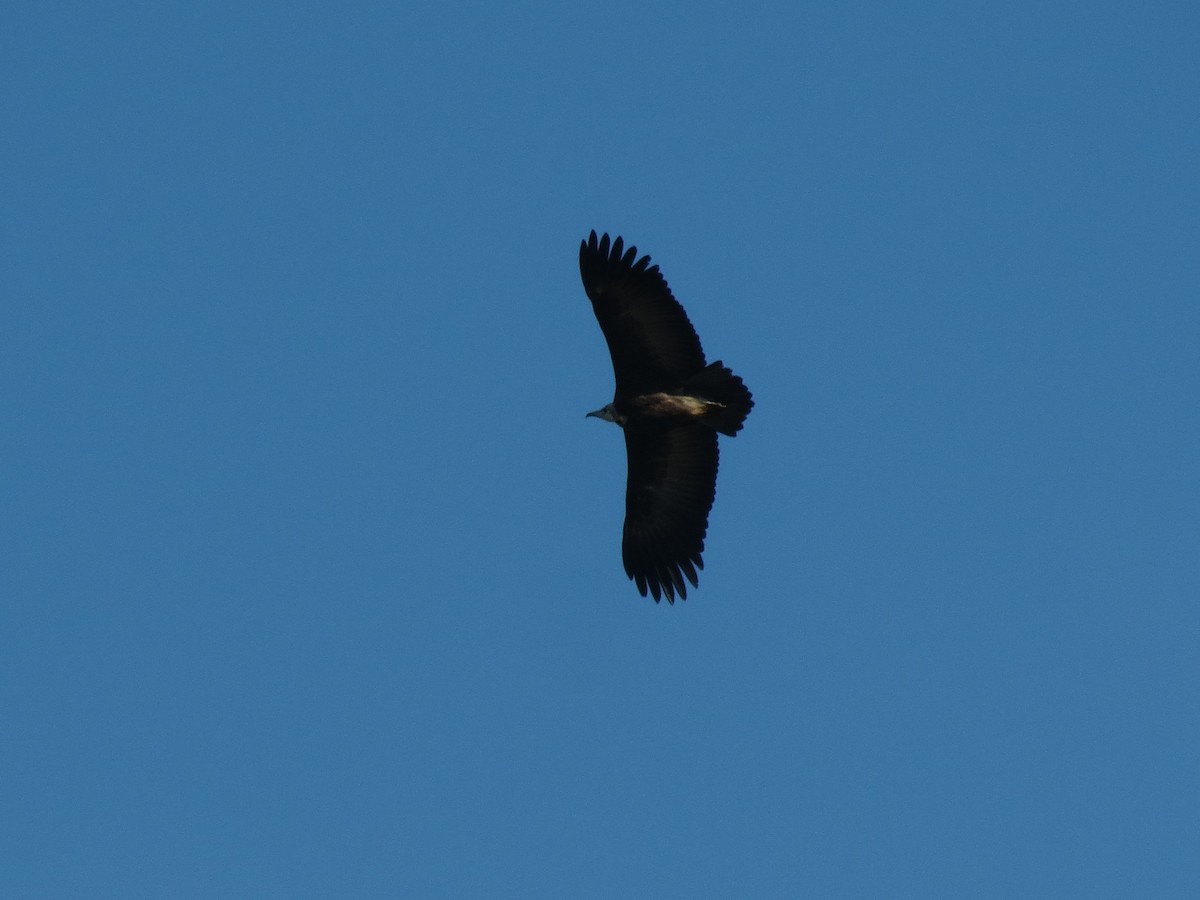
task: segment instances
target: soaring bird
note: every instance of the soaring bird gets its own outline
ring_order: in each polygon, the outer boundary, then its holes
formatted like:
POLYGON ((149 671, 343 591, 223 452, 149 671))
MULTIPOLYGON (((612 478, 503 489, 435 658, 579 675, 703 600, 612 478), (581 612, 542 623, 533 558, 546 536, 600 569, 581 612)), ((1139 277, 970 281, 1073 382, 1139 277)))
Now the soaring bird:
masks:
POLYGON ((594 229, 580 247, 580 269, 583 285, 608 344, 615 376, 614 401, 586 415, 616 423, 624 430, 628 467, 622 553, 625 570, 643 596, 687 599, 685 579, 697 588, 708 518, 714 498, 718 466, 718 432, 732 437, 740 430, 754 403, 743 381, 719 361, 707 364, 698 336, 659 269, 646 255, 638 259, 636 246, 625 249, 622 238, 598 237, 594 229))

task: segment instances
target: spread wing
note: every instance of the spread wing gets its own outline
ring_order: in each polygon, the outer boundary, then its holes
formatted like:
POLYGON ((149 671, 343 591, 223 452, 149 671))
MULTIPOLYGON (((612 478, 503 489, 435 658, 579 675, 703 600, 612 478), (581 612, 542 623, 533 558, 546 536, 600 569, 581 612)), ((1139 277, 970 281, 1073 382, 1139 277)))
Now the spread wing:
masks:
POLYGON ((637 259, 636 246, 625 250, 621 236, 610 243, 607 233, 599 238, 593 230, 588 240, 580 243, 580 270, 583 283, 609 347, 614 369, 617 396, 632 396, 676 386, 705 367, 706 361, 699 339, 683 308, 675 299, 657 265, 650 265, 649 255, 637 259))
POLYGON ((675 598, 686 599, 685 579, 698 587, 697 568, 703 569, 702 555, 708 516, 714 499, 718 465, 717 433, 710 428, 686 421, 625 428, 628 462, 626 510, 622 549, 625 570, 643 596, 649 591, 657 603, 663 593, 671 604, 675 598))

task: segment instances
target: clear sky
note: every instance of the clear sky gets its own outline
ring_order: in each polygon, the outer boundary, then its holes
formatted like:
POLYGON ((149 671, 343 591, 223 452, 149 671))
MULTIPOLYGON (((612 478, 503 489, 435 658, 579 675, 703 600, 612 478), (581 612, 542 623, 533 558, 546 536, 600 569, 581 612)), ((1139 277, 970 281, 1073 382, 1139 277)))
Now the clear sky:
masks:
POLYGON ((1059 898, 1200 897, 1200 7, 1193 3, 576 3, 354 2, 6 3, 0 19, 0 897, 1059 898), (620 431, 583 414, 611 399, 612 368, 576 270, 579 241, 593 228, 622 235, 659 263, 706 346, 746 379, 758 403, 740 436, 726 440, 700 588, 672 607, 639 597, 619 562, 625 463, 620 431))

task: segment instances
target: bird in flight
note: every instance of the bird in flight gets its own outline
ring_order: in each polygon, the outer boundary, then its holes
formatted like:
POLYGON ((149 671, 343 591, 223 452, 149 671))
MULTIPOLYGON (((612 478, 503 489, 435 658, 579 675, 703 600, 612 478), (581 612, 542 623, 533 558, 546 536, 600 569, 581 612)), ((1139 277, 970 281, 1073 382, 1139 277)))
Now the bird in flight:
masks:
POLYGON ((625 519, 622 544, 623 566, 643 597, 686 600, 686 581, 697 587, 708 517, 714 499, 718 465, 718 432, 732 437, 740 430, 754 403, 743 381, 719 361, 707 364, 698 336, 659 269, 646 255, 638 259, 636 247, 625 248, 622 238, 592 233, 580 246, 580 269, 583 285, 608 344, 615 376, 614 401, 588 415, 618 424, 624 431, 628 464, 625 519))

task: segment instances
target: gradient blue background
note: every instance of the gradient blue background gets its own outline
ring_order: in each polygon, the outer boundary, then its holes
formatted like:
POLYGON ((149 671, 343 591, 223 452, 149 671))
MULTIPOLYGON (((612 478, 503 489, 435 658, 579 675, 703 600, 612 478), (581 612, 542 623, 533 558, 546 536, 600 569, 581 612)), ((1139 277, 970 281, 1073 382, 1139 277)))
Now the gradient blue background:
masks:
POLYGON ((1200 9, 1193 3, 344 3, 239 3, 9 3, 0 17, 0 291, 0 735, 0 895, 7 897, 1200 897, 1200 9), (612 396, 608 354, 577 277, 577 245, 592 227, 621 234, 659 262, 707 346, 747 379, 758 404, 741 436, 726 442, 700 590, 674 608, 640 599, 619 565, 625 455, 619 430, 582 416, 612 396))

